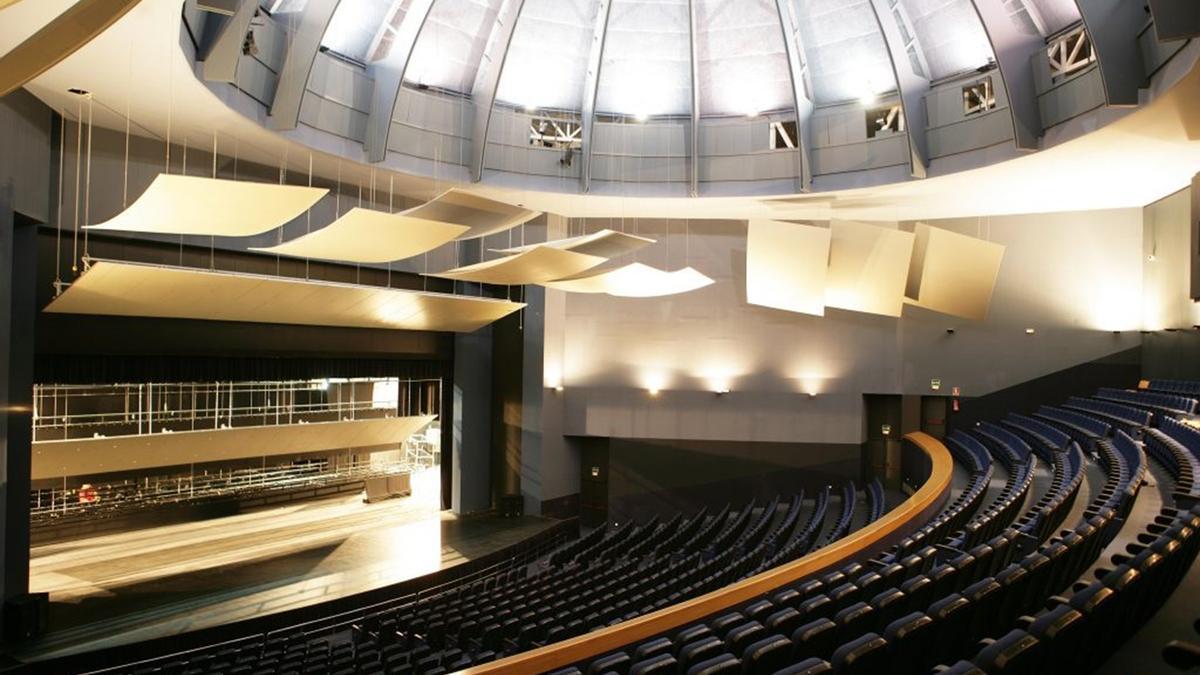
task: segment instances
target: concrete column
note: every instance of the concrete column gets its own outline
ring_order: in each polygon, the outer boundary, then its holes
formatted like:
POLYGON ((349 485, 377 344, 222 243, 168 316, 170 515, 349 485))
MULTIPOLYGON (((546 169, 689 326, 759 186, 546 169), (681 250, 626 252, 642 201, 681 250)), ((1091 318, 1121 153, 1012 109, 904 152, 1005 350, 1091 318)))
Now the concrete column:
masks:
POLYGON ((0 571, 2 597, 6 601, 29 592, 29 509, 34 341, 36 248, 35 243, 36 227, 31 223, 17 224, 12 207, 14 195, 13 183, 9 182, 0 187, 0 461, 0 508, 3 512, 3 529, 0 533, 3 549, 0 571))
POLYGON ((451 475, 452 509, 458 515, 486 510, 491 507, 490 477, 491 473, 490 451, 492 440, 491 421, 492 377, 492 328, 486 327, 473 333, 455 335, 452 419, 453 430, 451 475))

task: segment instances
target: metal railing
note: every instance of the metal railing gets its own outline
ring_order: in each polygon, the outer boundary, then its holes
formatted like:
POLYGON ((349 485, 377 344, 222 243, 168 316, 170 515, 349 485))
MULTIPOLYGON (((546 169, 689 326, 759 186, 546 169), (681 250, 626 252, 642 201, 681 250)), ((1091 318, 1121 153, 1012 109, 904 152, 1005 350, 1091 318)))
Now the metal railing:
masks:
POLYGON ((334 379, 239 382, 177 383, 125 383, 98 385, 39 384, 34 387, 33 433, 35 442, 73 438, 147 435, 164 431, 186 431, 423 414, 440 413, 441 379, 403 380, 396 378, 340 378, 334 379))

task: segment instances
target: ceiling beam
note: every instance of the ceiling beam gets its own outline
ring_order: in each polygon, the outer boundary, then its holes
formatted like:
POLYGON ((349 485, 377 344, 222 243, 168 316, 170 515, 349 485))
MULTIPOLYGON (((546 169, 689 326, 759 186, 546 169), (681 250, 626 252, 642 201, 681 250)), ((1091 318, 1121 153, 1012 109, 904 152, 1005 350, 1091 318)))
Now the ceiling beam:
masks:
POLYGON ((328 26, 341 0, 309 0, 300 14, 300 21, 288 41, 288 47, 284 63, 280 73, 269 115, 269 127, 276 130, 295 129, 298 124, 301 105, 317 53, 328 26))
POLYGON ((590 192, 592 156, 592 141, 595 123, 595 110, 598 93, 598 86, 603 57, 612 0, 599 0, 595 21, 584 85, 581 115, 581 191, 585 193, 590 192))
POLYGON ((790 80, 796 117, 796 136, 793 140, 796 146, 797 174, 798 190, 807 191, 811 190, 812 178, 810 150, 811 122, 814 106, 808 94, 810 90, 804 47, 796 27, 789 0, 775 0, 789 67, 790 80))
POLYGON ((243 48, 258 8, 258 0, 240 0, 240 3, 231 17, 222 25, 218 34, 202 63, 202 76, 207 81, 232 83, 236 81, 237 68, 243 54, 243 48))
POLYGON ((472 89, 472 98, 474 110, 472 141, 471 170, 472 181, 482 180, 487 138, 496 94, 513 34, 525 0, 504 0, 499 10, 472 89))
POLYGON ((912 66, 898 18, 892 8, 899 0, 869 0, 884 38, 899 90, 910 154, 910 172, 913 177, 922 178, 926 177, 927 159, 924 105, 924 98, 931 86, 927 75, 916 72, 912 66))
POLYGON ((389 51, 385 58, 367 66, 367 73, 374 83, 366 127, 364 147, 369 162, 380 162, 385 159, 395 110, 406 71, 416 43, 425 25, 435 0, 414 0, 407 10, 393 37, 389 51))
POLYGON ((1138 102, 1138 89, 1145 78, 1136 35, 1145 23, 1144 3, 1127 0, 1075 0, 1095 52, 1108 106, 1136 106, 1138 102))
POLYGON ((698 193, 700 152, 699 147, 699 131, 700 117, 698 84, 697 33, 695 0, 688 0, 689 24, 691 106, 690 107, 690 141, 688 171, 689 171, 688 190, 689 196, 696 197, 698 193))
POLYGON ((1020 31, 1003 4, 992 0, 972 0, 974 6, 990 42, 997 61, 1001 82, 1005 90, 1014 132, 1014 142, 1018 150, 1038 150, 1043 129, 1031 65, 1031 61, 1035 54, 1046 49, 1045 39, 1039 34, 1030 34, 1020 31))
POLYGON ((1154 22, 1158 41, 1162 42, 1195 37, 1200 37, 1200 4, 1193 0, 1149 0, 1149 6, 1154 22))
POLYGON ((31 36, 0 57, 0 97, 20 88, 73 54, 117 21, 138 4, 141 0, 79 0, 31 36))

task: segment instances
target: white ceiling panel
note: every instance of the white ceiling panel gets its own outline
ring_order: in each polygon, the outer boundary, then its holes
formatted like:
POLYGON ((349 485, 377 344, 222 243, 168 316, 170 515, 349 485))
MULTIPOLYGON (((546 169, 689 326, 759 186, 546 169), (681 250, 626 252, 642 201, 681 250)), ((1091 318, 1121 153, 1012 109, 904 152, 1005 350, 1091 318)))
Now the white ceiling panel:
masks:
POLYGON ((437 0, 431 10, 414 50, 405 73, 405 82, 463 93, 470 93, 488 39, 493 28, 501 0, 437 0))
POLYGON ((808 0, 797 5, 797 20, 807 56, 813 85, 815 102, 819 104, 856 100, 896 90, 896 84, 886 44, 868 0, 808 0))
POLYGON ((691 57, 688 0, 612 0, 607 35, 598 88, 597 111, 646 117, 657 115, 688 115, 691 108, 691 57))
POLYGON ((527 109, 548 108, 571 110, 581 110, 585 76, 596 11, 599 5, 591 0, 526 0, 506 58, 496 100, 527 109))
POLYGON ((695 0, 697 31, 698 88, 700 95, 701 115, 756 114, 760 112, 794 108, 789 68, 775 0, 695 0))

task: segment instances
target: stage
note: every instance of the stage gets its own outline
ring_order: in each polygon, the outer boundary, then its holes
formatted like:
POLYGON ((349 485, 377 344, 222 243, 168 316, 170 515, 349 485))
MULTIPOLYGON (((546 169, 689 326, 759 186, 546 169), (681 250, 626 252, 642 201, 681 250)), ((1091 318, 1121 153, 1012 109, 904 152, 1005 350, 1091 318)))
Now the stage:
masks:
POLYGON ((31 552, 31 590, 50 592, 49 633, 35 647, 19 655, 24 659, 44 659, 195 630, 316 603, 418 577, 509 546, 548 528, 556 521, 534 517, 508 519, 477 517, 463 519, 439 510, 438 473, 436 468, 413 475, 413 496, 365 505, 360 494, 274 507, 230 517, 146 529, 34 547, 31 552))

